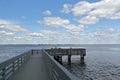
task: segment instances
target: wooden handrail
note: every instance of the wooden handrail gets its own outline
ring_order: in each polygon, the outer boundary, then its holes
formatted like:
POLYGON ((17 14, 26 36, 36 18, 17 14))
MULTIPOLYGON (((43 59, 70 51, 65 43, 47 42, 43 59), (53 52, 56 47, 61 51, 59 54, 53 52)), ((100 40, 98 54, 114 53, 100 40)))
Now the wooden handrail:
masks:
POLYGON ((50 80, 81 80, 79 79, 73 75, 66 69, 55 60, 54 60, 52 56, 51 56, 44 50, 31 50, 29 51, 24 53, 10 59, 1 63, 0 64, 0 80, 10 80, 12 77, 21 66, 28 60, 29 60, 30 56, 34 54, 36 54, 43 53, 44 57, 45 64, 47 69, 48 69, 49 74, 51 78, 50 80))
POLYGON ((31 54, 31 51, 27 51, 29 52, 26 52, 17 56, 14 57, 1 63, 0 64, 0 80, 9 80, 16 71, 29 59, 31 54))
POLYGON ((51 56, 44 50, 43 49, 44 58, 45 56, 45 61, 49 74, 51 78, 51 80, 81 80, 79 79, 73 75, 66 69, 55 60, 54 60, 52 56, 51 56))

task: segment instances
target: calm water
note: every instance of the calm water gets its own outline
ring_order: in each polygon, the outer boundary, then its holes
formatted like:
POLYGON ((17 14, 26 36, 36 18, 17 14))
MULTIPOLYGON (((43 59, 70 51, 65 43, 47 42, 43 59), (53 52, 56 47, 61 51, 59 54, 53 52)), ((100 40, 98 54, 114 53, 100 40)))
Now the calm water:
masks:
POLYGON ((35 45, 27 46, 29 45, 23 45, 25 46, 21 45, 0 45, 0 62, 2 62, 15 56, 23 53, 31 49, 39 49, 43 48, 43 47, 35 45))
POLYGON ((120 80, 120 45, 83 45, 80 47, 85 47, 87 50, 87 56, 85 58, 85 63, 84 65, 80 64, 80 57, 78 56, 73 56, 72 58, 72 62, 71 66, 67 65, 67 58, 64 58, 64 66, 72 73, 79 78, 81 78, 83 80, 120 80))
MULTIPOLYGON (((63 57, 64 62, 63 66, 65 67, 72 73, 79 78, 81 78, 83 80, 120 80, 120 45, 82 45, 76 46, 70 45, 72 46, 62 46, 63 47, 85 47, 87 51, 87 56, 85 58, 85 63, 84 65, 80 64, 80 56, 72 56, 72 63, 71 65, 67 65, 67 56, 63 57)), ((39 49, 44 48, 49 46, 39 46, 35 45, 29 46, 12 46, 8 45, 10 46, 0 46, 0 62, 2 62, 10 58, 20 54, 31 49, 39 49)), ((58 47, 62 47, 60 46, 58 46, 58 47)))

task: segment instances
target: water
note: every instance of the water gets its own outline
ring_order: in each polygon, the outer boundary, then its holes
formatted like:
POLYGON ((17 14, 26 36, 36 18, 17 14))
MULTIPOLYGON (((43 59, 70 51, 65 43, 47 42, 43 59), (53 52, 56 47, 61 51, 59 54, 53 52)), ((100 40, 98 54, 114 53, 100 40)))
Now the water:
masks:
MULTIPOLYGON (((63 66, 66 68, 72 73, 79 78, 81 78, 83 80, 120 80, 120 45, 116 45, 112 44, 114 45, 110 44, 112 45, 75 45, 59 46, 56 47, 82 47, 86 48, 87 52, 87 54, 85 58, 85 63, 84 65, 80 64, 80 56, 72 56, 72 63, 71 65, 67 65, 67 56, 63 57, 64 62, 63 66)), ((48 48, 49 46, 30 45, 16 45, 12 46, 8 45, 9 46, 0 46, 0 62, 2 62, 6 60, 22 53, 31 49, 35 49, 48 48)), ((52 47, 51 45, 50 47, 52 47)))
POLYGON ((23 53, 30 50, 31 49, 40 49, 44 47, 45 46, 41 47, 43 46, 33 45, 0 45, 0 62, 6 61, 7 60, 13 57, 23 53))
POLYGON ((73 56, 72 59, 72 63, 71 65, 67 65, 67 58, 63 58, 64 60, 64 66, 72 73, 79 78, 81 78, 83 80, 120 80, 120 45, 82 45, 79 47, 85 47, 87 50, 87 56, 85 58, 85 62, 84 66, 83 64, 80 64, 80 57, 78 56, 73 56))

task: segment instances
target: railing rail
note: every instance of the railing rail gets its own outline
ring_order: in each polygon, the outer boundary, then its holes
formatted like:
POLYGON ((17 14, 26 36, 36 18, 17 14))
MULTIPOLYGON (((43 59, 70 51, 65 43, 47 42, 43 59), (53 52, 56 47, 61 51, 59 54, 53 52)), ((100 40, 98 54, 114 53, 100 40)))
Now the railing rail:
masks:
POLYGON ((79 79, 73 75, 66 69, 56 61, 54 60, 52 56, 50 56, 44 49, 43 51, 44 56, 45 54, 44 58, 45 56, 45 61, 49 74, 49 75, 51 79, 52 80, 81 80, 79 79))
POLYGON ((52 56, 51 56, 44 50, 31 50, 29 51, 24 53, 8 60, 1 63, 0 64, 0 80, 11 80, 14 75, 19 68, 29 59, 31 55, 36 54, 42 53, 44 55, 44 59, 46 67, 49 73, 50 79, 51 80, 81 80, 79 79, 73 75, 66 69, 55 60, 54 60, 52 56))
POLYGON ((31 54, 31 51, 27 51, 29 52, 26 52, 17 56, 14 57, 1 63, 0 64, 0 80, 10 80, 13 74, 26 62, 29 58, 31 54))

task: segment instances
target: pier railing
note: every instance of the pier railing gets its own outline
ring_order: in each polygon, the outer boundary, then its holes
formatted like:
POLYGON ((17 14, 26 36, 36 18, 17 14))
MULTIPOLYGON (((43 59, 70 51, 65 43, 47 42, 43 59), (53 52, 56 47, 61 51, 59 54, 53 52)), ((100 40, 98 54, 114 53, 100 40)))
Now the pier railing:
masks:
POLYGON ((84 63, 84 58, 86 55, 86 49, 84 48, 53 48, 49 49, 46 49, 44 50, 50 54, 50 55, 54 57, 54 59, 60 63, 61 65, 62 63, 62 56, 66 56, 64 55, 68 56, 68 63, 70 66, 71 62, 71 56, 74 55, 79 55, 80 57, 80 62, 83 63, 84 63))
POLYGON ((26 52, 17 56, 14 57, 8 60, 1 63, 0 64, 0 80, 10 80, 12 75, 14 75, 17 70, 30 58, 31 52, 32 51, 27 51, 29 52, 26 52))
POLYGON ((53 57, 48 54, 44 49, 43 51, 45 59, 45 61, 49 74, 49 75, 51 79, 52 80, 81 80, 79 79, 73 75, 66 69, 55 60, 54 59, 53 57))
POLYGON ((14 75, 15 73, 16 75, 17 70, 18 70, 20 69, 22 65, 24 65, 27 60, 29 60, 30 56, 36 54, 41 54, 39 53, 43 54, 46 67, 46 68, 48 71, 48 73, 51 79, 49 80, 81 80, 79 79, 73 75, 66 69, 53 58, 53 56, 50 56, 49 53, 48 53, 44 50, 31 50, 29 51, 24 53, 10 59, 1 63, 0 64, 0 80, 11 80, 14 75))

